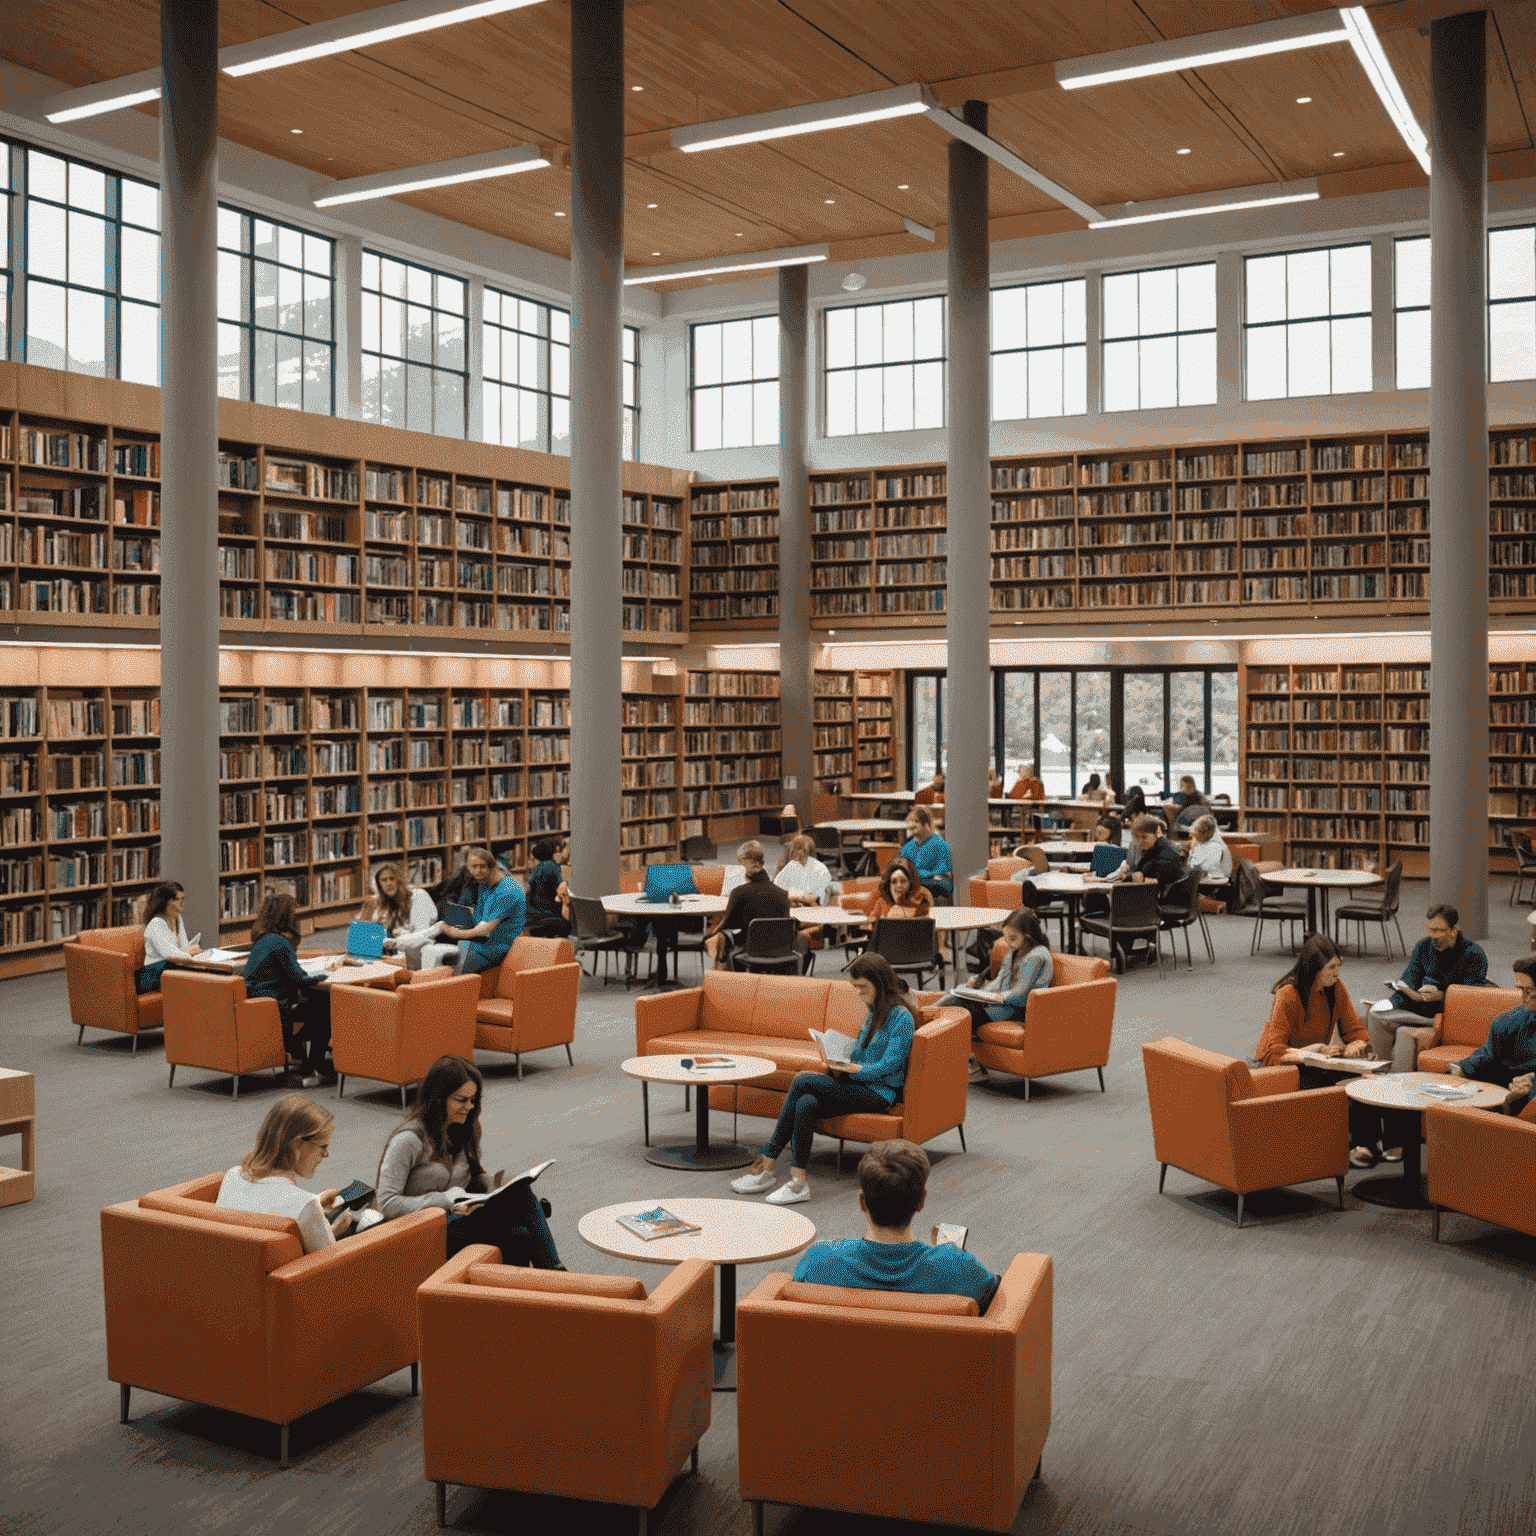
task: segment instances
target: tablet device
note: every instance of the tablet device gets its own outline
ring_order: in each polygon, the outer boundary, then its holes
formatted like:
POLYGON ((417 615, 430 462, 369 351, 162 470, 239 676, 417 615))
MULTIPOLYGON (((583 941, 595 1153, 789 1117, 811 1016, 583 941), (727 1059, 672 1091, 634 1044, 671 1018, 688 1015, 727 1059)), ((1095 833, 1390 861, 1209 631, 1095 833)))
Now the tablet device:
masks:
POLYGON ((1118 870, 1126 860, 1127 852, 1125 848, 1111 844, 1098 844, 1093 847, 1090 857, 1092 874, 1103 879, 1118 870))
POLYGON ((346 953, 349 958, 369 960, 382 960, 384 942, 388 933, 382 924, 357 920, 353 920, 349 926, 346 953))
POLYGON ((474 927, 476 923, 473 908, 459 903, 446 902, 441 911, 442 921, 455 928, 465 929, 474 927))

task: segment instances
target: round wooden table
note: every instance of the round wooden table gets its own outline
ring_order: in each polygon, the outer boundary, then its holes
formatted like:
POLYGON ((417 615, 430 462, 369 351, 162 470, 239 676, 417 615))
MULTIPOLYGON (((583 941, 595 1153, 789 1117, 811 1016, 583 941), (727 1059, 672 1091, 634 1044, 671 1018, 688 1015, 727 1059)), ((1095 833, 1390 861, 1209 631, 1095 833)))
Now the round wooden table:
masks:
POLYGON ((695 1171, 716 1171, 741 1167, 752 1161, 754 1154, 736 1143, 710 1144, 708 1088, 715 1083, 737 1084, 771 1075, 779 1069, 773 1060, 730 1052, 712 1052, 707 1049, 707 1036, 701 1036, 701 1055, 730 1056, 732 1067, 712 1068, 686 1067, 682 1064, 695 1058, 678 1055, 650 1055, 634 1057, 622 1062, 621 1071, 641 1081, 647 1161, 658 1166, 695 1171), (692 1142, 677 1142, 651 1147, 649 1135, 648 1088, 650 1082, 676 1083, 695 1088, 696 1130, 692 1142))
POLYGON ((629 1201, 588 1212, 578 1223, 579 1237, 594 1249, 622 1259, 672 1266, 696 1257, 717 1267, 720 1277, 720 1310, 714 1361, 714 1390, 735 1391, 736 1265, 791 1257, 803 1251, 817 1237, 814 1223, 794 1209, 769 1205, 758 1199, 662 1198, 629 1201), (645 1241, 621 1225, 618 1218, 659 1206, 702 1229, 697 1233, 645 1241))
POLYGON ((1261 875, 1264 881, 1284 886, 1305 888, 1307 895, 1307 925, 1310 932, 1328 933, 1328 891, 1335 889, 1352 889, 1381 883, 1381 876, 1367 871, 1322 869, 1291 868, 1261 875))
POLYGON ((1403 1158, 1400 1176, 1382 1176, 1360 1181, 1353 1186, 1353 1194, 1369 1203, 1401 1209, 1428 1209, 1430 1204, 1421 1188, 1422 1112, 1430 1103, 1453 1102, 1495 1108, 1505 1102, 1506 1089, 1442 1073, 1414 1072, 1381 1075, 1353 1080, 1344 1085, 1349 1098, 1381 1112, 1388 1128, 1387 1145, 1400 1134, 1403 1158), (1452 1084, 1472 1091, 1455 1101, 1439 1099, 1422 1091, 1423 1084, 1452 1084))
POLYGON ((661 986, 669 983, 668 954, 672 957, 675 975, 678 935, 682 922, 695 918, 717 916, 724 913, 728 904, 728 897, 704 894, 680 897, 680 905, 645 900, 643 893, 632 892, 602 896, 602 903, 608 914, 645 918, 656 931, 657 968, 654 985, 661 986))
POLYGON ((1091 854, 1096 845, 1090 842, 1062 840, 1038 844, 1039 849, 1051 862, 1065 862, 1091 854))

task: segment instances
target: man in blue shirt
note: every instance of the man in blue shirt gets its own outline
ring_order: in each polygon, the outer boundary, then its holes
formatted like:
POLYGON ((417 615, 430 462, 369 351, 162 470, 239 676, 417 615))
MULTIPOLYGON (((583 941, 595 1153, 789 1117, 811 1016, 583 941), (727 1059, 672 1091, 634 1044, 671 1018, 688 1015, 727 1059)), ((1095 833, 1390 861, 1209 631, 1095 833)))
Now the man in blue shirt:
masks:
POLYGON ((500 964, 525 926, 526 903, 523 891, 516 880, 504 872, 487 849, 471 848, 464 857, 466 867, 479 886, 474 907, 475 925, 469 928, 459 928, 445 924, 440 928, 443 935, 459 944, 460 954, 456 969, 458 975, 480 973, 500 964))
POLYGON ((969 1296, 985 1314, 1001 1280, 962 1249, 950 1243, 930 1245, 913 1237, 912 1222, 925 1203, 929 1160, 923 1149, 904 1139, 874 1143, 859 1163, 860 1207, 868 1217, 868 1229, 863 1239, 834 1239, 811 1245, 792 1274, 794 1280, 853 1288, 969 1296))
POLYGON ((1488 985, 1488 961, 1484 950, 1459 931, 1459 913, 1454 906, 1440 902, 1427 909, 1426 936, 1414 946, 1401 979, 1402 986, 1394 992, 1392 1010, 1369 1014, 1367 1021, 1373 1053, 1380 1059, 1392 1059, 1391 1073, 1416 1071, 1418 1050, 1432 1038, 1431 1019, 1443 1010, 1446 990, 1452 985, 1483 986, 1488 985))
POLYGON ((918 870, 921 882, 931 895, 935 905, 950 905, 953 887, 951 851, 946 841, 935 832, 930 812, 923 805, 913 805, 904 822, 909 839, 901 849, 899 856, 910 860, 918 870))
POLYGON ((1449 1073, 1505 1087, 1508 1091, 1504 1107, 1505 1113, 1518 1114, 1530 1098, 1536 1081, 1536 956, 1525 956, 1513 963, 1517 986, 1521 994, 1521 1004, 1494 1017, 1484 1046, 1459 1063, 1450 1064, 1449 1073))

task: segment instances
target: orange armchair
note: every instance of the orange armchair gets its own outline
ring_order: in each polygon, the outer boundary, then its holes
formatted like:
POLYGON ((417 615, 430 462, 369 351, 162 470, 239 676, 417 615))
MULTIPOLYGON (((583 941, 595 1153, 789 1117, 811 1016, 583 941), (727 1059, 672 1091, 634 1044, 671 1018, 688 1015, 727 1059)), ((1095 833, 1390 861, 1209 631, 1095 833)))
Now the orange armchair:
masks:
POLYGON ((271 998, 248 999, 243 978, 172 969, 163 974, 162 987, 165 1060, 170 1064, 168 1088, 173 1086, 177 1065, 232 1075, 234 1099, 238 1099, 241 1074, 271 1068, 282 1074, 287 1064, 277 1001, 271 998))
POLYGON ((446 1525, 446 1487, 451 1483, 589 1500, 638 1508, 640 1532, 685 1459, 697 1470, 698 1443, 711 1422, 713 1269, 699 1259, 682 1262, 647 1296, 640 1280, 506 1267, 495 1247, 468 1246, 420 1285, 417 1300, 424 1380, 421 1420, 424 1474, 436 1484, 438 1525, 446 1525))
POLYGON ((1031 1480, 1038 1474, 1051 1416, 1053 1268, 1047 1254, 1020 1254, 1011 1261, 984 1318, 970 1298, 862 1291, 793 1283, 785 1272, 769 1274, 738 1307, 738 1453, 741 1496, 753 1504, 753 1536, 761 1536, 763 1502, 1008 1532, 1031 1480), (867 1369, 821 1373, 814 1392, 817 1422, 837 1426, 835 1451, 812 1436, 785 1436, 785 1405, 805 1400, 804 1362, 825 1359, 861 1360, 867 1369), (923 1425, 923 1454, 893 1457, 890 1421, 870 1403, 899 1395, 904 1421, 923 1425))
POLYGON ((1533 1099, 1516 1118, 1467 1105, 1429 1104, 1424 1115, 1424 1136, 1429 1170, 1428 1198, 1433 1206, 1433 1239, 1439 1242, 1441 1207, 1536 1237, 1536 1103, 1533 1099))
POLYGON ((521 1054, 563 1044, 570 1064, 581 970, 569 940, 521 936, 515 941, 500 968, 494 995, 486 997, 482 990, 475 1012, 474 1045, 481 1049, 511 1052, 516 1058, 517 1078, 522 1079, 521 1054))
POLYGON ((415 1289, 443 1263, 446 1230, 444 1213, 436 1209, 409 1214, 306 1256, 293 1220, 219 1208, 214 1205, 224 1174, 216 1173, 101 1210, 102 1260, 109 1379, 119 1384, 121 1421, 126 1424, 132 1387, 243 1414, 280 1425, 280 1463, 286 1467, 292 1420, 410 1365, 414 1394, 418 1358, 415 1289))
POLYGON ((1447 989, 1442 1012, 1435 1016, 1429 1045, 1420 1049, 1417 1070, 1432 1072, 1446 1072, 1451 1064, 1469 1057, 1486 1042, 1492 1021, 1497 1015, 1521 1003, 1521 993, 1515 989, 1455 985, 1447 989))
POLYGON ((1343 1085, 1298 1092, 1299 1070, 1293 1066, 1250 1069, 1247 1064, 1169 1037, 1142 1046, 1156 1157, 1160 1163, 1159 1193, 1170 1165, 1237 1194, 1237 1226, 1242 1227, 1246 1193, 1332 1177, 1336 1182, 1341 1210, 1348 1159, 1347 1097, 1343 1085))
POLYGON ((420 1082, 439 1055, 455 1054, 472 1060, 476 1029, 474 1020, 479 991, 477 976, 434 977, 439 968, 413 975, 429 977, 390 990, 337 984, 331 987, 332 1056, 338 1077, 338 1098, 343 1096, 348 1075, 393 1084, 399 1088, 402 1108, 406 1108, 406 1085, 420 1082))
POLYGON ((969 905, 1011 909, 1020 906, 1021 887, 1012 881, 1011 876, 1021 870, 1034 869, 1033 861, 1027 858, 1005 857, 988 860, 985 878, 972 877, 969 881, 969 905))
POLYGON ((163 1019, 161 993, 136 994, 134 973, 145 965, 143 930, 139 926, 84 931, 63 946, 71 1021, 78 1026, 77 1045, 82 1041, 85 1027, 103 1028, 132 1036, 132 1052, 136 1055, 138 1031, 160 1027, 163 1019))

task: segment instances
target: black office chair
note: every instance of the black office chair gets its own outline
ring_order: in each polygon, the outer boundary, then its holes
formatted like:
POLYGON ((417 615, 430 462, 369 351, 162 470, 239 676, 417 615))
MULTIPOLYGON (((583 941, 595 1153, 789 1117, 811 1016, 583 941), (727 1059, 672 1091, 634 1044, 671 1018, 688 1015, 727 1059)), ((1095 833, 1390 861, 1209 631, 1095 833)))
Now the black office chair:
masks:
POLYGON ((1238 862, 1236 869, 1236 881, 1245 912, 1254 911, 1255 925, 1250 945, 1250 955, 1256 953, 1261 939, 1263 923, 1291 924, 1291 939, 1294 946, 1296 923, 1306 924, 1308 914, 1305 900, 1284 897, 1280 894, 1281 888, 1265 882, 1251 862, 1246 859, 1238 862))
POLYGON ((795 946, 800 924, 793 918, 756 918, 749 922, 744 946, 731 959, 732 970, 754 972, 776 972, 788 970, 794 974, 806 974, 814 969, 814 952, 807 950, 804 954, 795 946))
POLYGON ((834 827, 813 827, 810 832, 815 846, 816 855, 828 868, 835 878, 844 878, 848 872, 844 860, 841 833, 834 827))
POLYGON ((1388 959, 1392 957, 1393 951, 1387 927, 1389 922, 1397 929, 1398 939, 1405 956, 1408 951, 1398 920, 1403 865, 1399 860, 1386 869, 1381 893, 1376 899, 1360 898, 1341 905, 1334 911, 1334 936, 1337 944, 1342 924, 1350 922, 1356 925, 1356 954, 1363 954, 1363 929, 1366 924, 1380 924, 1388 959))
POLYGON ((1162 959, 1160 943, 1161 921, 1157 887, 1150 883, 1121 883, 1108 888, 1108 911, 1102 915, 1085 915, 1079 922, 1080 931, 1106 938, 1110 944, 1113 961, 1117 970, 1123 972, 1125 954, 1137 939, 1145 939, 1155 951, 1160 979, 1162 975, 1162 959))
POLYGON ((587 954, 593 955, 592 977, 597 978, 597 955, 604 956, 604 986, 613 981, 623 981, 627 987, 633 975, 633 958, 641 946, 634 942, 633 931, 627 932, 616 926, 599 899, 582 897, 571 894, 568 899, 572 928, 571 939, 578 961, 587 954), (618 976, 610 976, 608 958, 616 954, 624 954, 626 958, 624 973, 618 976))
POLYGON ((801 829, 801 824, 797 815, 786 815, 776 812, 760 812, 758 816, 758 836, 780 839, 797 834, 801 829))
POLYGON ((680 856, 683 863, 696 864, 714 860, 718 853, 717 845, 708 837, 703 835, 693 835, 682 840, 680 851, 680 856))
POLYGON ((937 944, 935 924, 931 918, 879 919, 873 924, 867 953, 881 955, 898 975, 909 973, 915 975, 917 988, 921 990, 926 976, 935 972, 940 978, 941 986, 946 986, 947 968, 943 955, 937 944))
POLYGON ((1530 834, 1511 829, 1505 831, 1505 843, 1514 854, 1516 862, 1515 876, 1510 889, 1509 905, 1526 904, 1522 889, 1528 882, 1536 889, 1536 851, 1533 851, 1530 834))
MULTIPOLYGON (((1200 900, 1200 872, 1195 870, 1169 888, 1167 894, 1159 903, 1159 929, 1174 935, 1181 929, 1185 933, 1187 963, 1193 968, 1189 937, 1189 928, 1200 925, 1211 962, 1215 963, 1215 954, 1208 932, 1201 921, 1200 900)), ((1170 943, 1176 968, 1176 947, 1171 936, 1170 943)))

